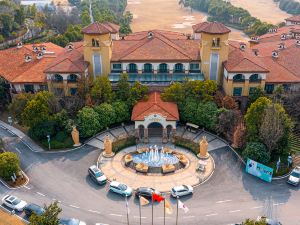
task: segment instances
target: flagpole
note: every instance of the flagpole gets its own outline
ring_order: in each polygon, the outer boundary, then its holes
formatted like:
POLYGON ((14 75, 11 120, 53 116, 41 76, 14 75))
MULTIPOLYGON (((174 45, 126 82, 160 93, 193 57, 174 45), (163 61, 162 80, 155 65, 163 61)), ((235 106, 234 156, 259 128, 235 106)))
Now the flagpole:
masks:
POLYGON ((126 196, 126 204, 127 218, 127 224, 129 225, 129 211, 127 210, 129 210, 128 206, 129 208, 128 203, 127 194, 126 196))
MULTIPOLYGON (((165 211, 166 206, 166 202, 165 201, 166 201, 164 197, 164 224, 165 225, 166 219, 166 214, 165 216, 166 210, 165 211)), ((166 197, 166 196, 165 195, 165 197, 166 197)))
POLYGON ((140 225, 142 224, 141 215, 141 199, 140 201, 141 196, 139 194, 139 207, 140 221, 140 225))
POLYGON ((177 196, 177 207, 176 220, 176 225, 178 225, 178 210, 179 206, 178 202, 179 196, 177 196))
POLYGON ((152 201, 152 225, 153 225, 153 192, 152 194, 151 201, 152 199, 151 203, 152 201))

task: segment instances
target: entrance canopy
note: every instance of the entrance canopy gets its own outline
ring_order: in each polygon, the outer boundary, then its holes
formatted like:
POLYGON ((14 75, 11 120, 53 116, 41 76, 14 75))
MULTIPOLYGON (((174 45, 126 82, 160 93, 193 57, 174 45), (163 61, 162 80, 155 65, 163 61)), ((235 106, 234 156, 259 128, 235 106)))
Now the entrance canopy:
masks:
POLYGON ((162 136, 165 140, 169 137, 172 130, 175 131, 176 129, 176 123, 179 119, 179 116, 177 104, 170 102, 166 102, 162 101, 161 97, 159 92, 152 92, 148 97, 148 101, 141 101, 136 104, 133 109, 131 121, 135 121, 135 128, 137 132, 137 137, 148 139, 148 129, 149 131, 149 135, 153 134, 153 136, 162 136))

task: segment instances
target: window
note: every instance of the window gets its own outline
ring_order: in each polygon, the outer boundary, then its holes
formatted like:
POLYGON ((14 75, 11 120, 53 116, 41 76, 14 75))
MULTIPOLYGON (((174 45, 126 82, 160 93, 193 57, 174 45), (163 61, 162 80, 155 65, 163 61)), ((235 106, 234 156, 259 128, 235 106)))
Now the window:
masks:
POLYGON ((70 88, 70 93, 72 96, 76 95, 77 91, 77 88, 70 88))
POLYGON ((24 87, 26 93, 34 93, 34 85, 31 85, 25 84, 24 87))
POLYGON ((144 72, 147 73, 152 73, 153 72, 152 69, 152 64, 146 63, 148 64, 144 64, 144 72))
POLYGON ((120 63, 114 63, 112 66, 112 70, 116 72, 122 72, 122 64, 120 63))
POLYGON ((183 65, 184 64, 179 63, 175 64, 175 67, 174 72, 178 72, 179 73, 184 72, 183 69, 183 65))
POLYGON ((233 76, 233 82, 245 82, 245 78, 243 74, 237 74, 233 76))
POLYGON ((249 79, 250 82, 260 82, 261 80, 260 76, 257 74, 252 74, 249 79))
POLYGON ((128 68, 129 66, 129 68, 128 72, 131 73, 137 73, 137 65, 133 63, 129 64, 128 68))
POLYGON ((242 96, 242 87, 235 87, 233 90, 233 96, 242 96))
POLYGON ((92 46, 95 47, 99 47, 100 45, 99 46, 99 41, 98 40, 92 39, 92 46))
POLYGON ((274 84, 266 84, 265 86, 265 90, 267 94, 272 94, 274 90, 274 84))
POLYGON ((249 90, 249 94, 250 96, 254 94, 256 92, 257 88, 255 87, 250 87, 249 90))
POLYGON ((210 69, 210 80, 214 80, 216 81, 218 76, 218 72, 219 60, 219 54, 214 52, 212 53, 211 54, 210 69))
POLYGON ((76 74, 70 74, 68 77, 68 82, 77 82, 77 80, 78 78, 76 74))
POLYGON ((55 74, 53 80, 56 82, 62 82, 63 81, 63 77, 59 74, 55 74))
POLYGON ((46 85, 40 85, 39 87, 41 91, 48 91, 48 86, 46 85))
POLYGON ((93 54, 93 58, 94 74, 96 76, 98 76, 102 74, 102 62, 101 55, 99 53, 95 53, 93 54))
POLYGON ((200 66, 199 63, 191 63, 190 66, 190 70, 193 71, 199 71, 200 70, 200 66))
POLYGON ((220 38, 213 38, 212 45, 212 47, 220 47, 220 38))
POLYGON ((163 63, 159 65, 159 73, 168 73, 168 65, 165 63, 163 63))

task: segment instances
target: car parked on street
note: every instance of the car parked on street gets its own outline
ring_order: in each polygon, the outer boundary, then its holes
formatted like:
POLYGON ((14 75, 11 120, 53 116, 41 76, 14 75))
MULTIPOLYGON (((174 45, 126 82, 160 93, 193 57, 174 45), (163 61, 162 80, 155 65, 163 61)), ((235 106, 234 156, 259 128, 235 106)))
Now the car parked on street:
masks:
POLYGON ((182 186, 177 186, 173 187, 171 191, 171 195, 176 198, 176 197, 180 197, 188 195, 193 194, 193 187, 189 185, 180 185, 182 186))
POLYGON ((287 183, 292 184, 290 185, 298 186, 300 182, 300 167, 297 167, 293 169, 287 181, 287 183))
POLYGON ((3 197, 2 200, 3 205, 4 205, 14 210, 16 210, 20 212, 22 212, 24 208, 27 204, 27 202, 20 199, 15 196, 11 195, 7 195, 3 197))
POLYGON ((59 225, 86 225, 86 223, 77 219, 73 218, 63 218, 59 220, 59 225))
POLYGON ((29 217, 33 214, 39 215, 39 216, 43 214, 45 211, 45 209, 40 206, 36 204, 32 204, 34 203, 30 204, 29 204, 24 207, 24 211, 27 217, 29 217))
POLYGON ((124 196, 131 196, 132 194, 132 188, 131 188, 124 184, 120 183, 116 181, 112 181, 110 184, 109 189, 111 191, 124 196))
POLYGON ((135 196, 138 198, 140 196, 150 199, 152 198, 152 194, 155 194, 153 193, 160 195, 162 194, 158 191, 152 188, 145 187, 141 187, 137 189, 135 193, 135 196))
POLYGON ((89 175, 96 183, 101 185, 106 184, 107 180, 106 176, 103 173, 96 165, 92 165, 94 166, 89 167, 88 171, 89 175))

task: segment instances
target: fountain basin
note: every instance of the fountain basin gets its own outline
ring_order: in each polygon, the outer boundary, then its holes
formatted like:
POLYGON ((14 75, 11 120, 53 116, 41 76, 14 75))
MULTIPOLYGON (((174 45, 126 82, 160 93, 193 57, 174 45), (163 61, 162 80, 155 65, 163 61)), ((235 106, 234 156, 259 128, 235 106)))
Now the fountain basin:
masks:
POLYGON ((175 155, 166 153, 159 152, 157 155, 157 158, 153 158, 153 161, 149 152, 143 152, 145 153, 137 154, 133 155, 133 162, 137 164, 140 163, 142 163, 148 166, 153 167, 162 167, 163 165, 170 164, 176 164, 180 161, 179 160, 175 155))

